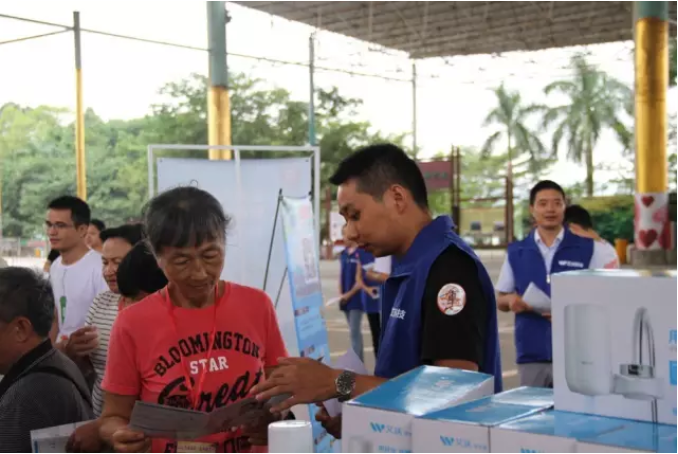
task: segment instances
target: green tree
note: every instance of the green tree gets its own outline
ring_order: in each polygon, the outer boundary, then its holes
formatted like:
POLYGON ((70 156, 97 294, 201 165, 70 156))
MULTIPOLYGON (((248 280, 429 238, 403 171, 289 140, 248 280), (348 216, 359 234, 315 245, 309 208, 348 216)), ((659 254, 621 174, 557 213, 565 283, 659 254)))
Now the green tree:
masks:
MULTIPOLYGON (((150 114, 140 119, 103 121, 91 109, 85 114, 88 194, 94 215, 114 225, 139 217, 148 192, 147 145, 152 143, 207 144, 207 122, 206 115, 207 85, 204 76, 194 75, 186 79, 166 84, 160 90, 161 102, 152 106, 150 114)), ((41 234, 45 208, 50 199, 60 195, 75 193, 74 128, 67 111, 50 107, 26 108, 10 103, 0 107, 0 171, 4 229, 5 236, 28 237, 41 234)), ((307 141, 308 104, 291 99, 289 92, 279 88, 268 88, 262 81, 235 73, 231 78, 232 131, 234 144, 253 145, 305 145, 307 141)), ((342 159, 357 147, 374 142, 392 141, 401 144, 405 136, 385 137, 373 131, 369 123, 353 120, 361 101, 341 96, 337 89, 318 90, 317 127, 322 153, 321 176, 324 184, 342 159)), ((172 152, 170 156, 206 157, 206 154, 172 152)), ((243 153, 243 157, 261 157, 254 153, 243 153)))
POLYGON ((535 106, 524 104, 519 92, 507 90, 503 84, 493 90, 496 96, 497 104, 487 115, 483 126, 494 126, 498 129, 487 138, 481 150, 483 156, 489 156, 497 146, 498 142, 503 142, 498 148, 506 153, 509 169, 514 159, 526 154, 529 155, 530 169, 535 172, 543 170, 545 148, 537 134, 528 127, 527 123, 531 115, 535 113, 535 106))
POLYGON ((572 76, 570 80, 555 81, 543 89, 547 95, 558 94, 566 97, 567 101, 563 104, 553 107, 543 107, 543 126, 547 128, 555 124, 556 126, 552 136, 552 154, 557 157, 560 144, 565 140, 567 148, 567 157, 574 162, 584 162, 586 167, 586 193, 590 198, 594 193, 594 149, 604 129, 608 128, 614 131, 625 152, 631 150, 632 135, 624 124, 620 115, 623 111, 631 116, 633 107, 632 91, 628 86, 590 65, 583 55, 575 55, 571 61, 572 76))

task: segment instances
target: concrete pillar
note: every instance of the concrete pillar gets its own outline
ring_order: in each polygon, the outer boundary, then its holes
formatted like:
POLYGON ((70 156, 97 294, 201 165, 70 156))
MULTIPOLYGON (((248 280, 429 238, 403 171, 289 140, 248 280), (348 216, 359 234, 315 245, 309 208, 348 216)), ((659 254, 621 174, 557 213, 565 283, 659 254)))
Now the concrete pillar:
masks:
POLYGON ((661 265, 666 263, 666 252, 670 245, 671 234, 668 220, 667 169, 667 119, 666 100, 668 85, 668 1, 640 1, 635 3, 635 107, 636 183, 635 206, 635 241, 636 251, 633 258, 634 266, 661 265))
MULTIPOLYGON (((230 102, 228 87, 228 76, 226 46, 226 26, 228 19, 224 1, 215 1, 207 3, 208 34, 209 52, 209 80, 208 103, 208 139, 209 145, 231 145, 231 125, 230 102)), ((231 152, 227 150, 209 150, 209 159, 231 159, 231 152)))

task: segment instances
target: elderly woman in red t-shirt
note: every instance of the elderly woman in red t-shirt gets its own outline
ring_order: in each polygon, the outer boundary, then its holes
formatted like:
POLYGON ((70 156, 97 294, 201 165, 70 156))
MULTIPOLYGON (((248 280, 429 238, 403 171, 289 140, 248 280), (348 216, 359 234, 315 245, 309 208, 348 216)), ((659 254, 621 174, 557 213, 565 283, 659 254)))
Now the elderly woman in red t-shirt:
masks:
POLYGON ((151 439, 127 427, 136 400, 209 412, 248 397, 251 387, 266 377, 267 373, 286 352, 278 326, 273 305, 265 293, 259 290, 220 280, 225 258, 225 234, 229 221, 217 200, 208 193, 194 187, 180 187, 161 194, 149 203, 145 216, 146 238, 169 282, 166 288, 125 309, 117 318, 112 331, 106 372, 102 387, 106 392, 102 417, 101 435, 119 452, 141 452, 150 449, 154 452, 251 452, 253 444, 265 439, 266 421, 257 428, 246 431, 223 432, 196 440, 151 439))

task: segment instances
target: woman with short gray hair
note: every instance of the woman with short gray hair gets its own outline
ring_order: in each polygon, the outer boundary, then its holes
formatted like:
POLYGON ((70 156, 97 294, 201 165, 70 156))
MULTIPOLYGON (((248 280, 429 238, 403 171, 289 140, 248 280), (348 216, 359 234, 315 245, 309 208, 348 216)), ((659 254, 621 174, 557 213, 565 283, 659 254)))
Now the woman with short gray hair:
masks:
POLYGON ((168 281, 167 287, 122 311, 114 324, 103 387, 106 392, 101 435, 119 452, 141 452, 150 449, 155 452, 251 452, 253 445, 266 445, 266 429, 273 416, 258 426, 222 432, 196 440, 152 439, 127 426, 136 400, 206 412, 235 403, 247 397, 252 386, 264 379, 280 358, 287 356, 271 301, 263 291, 220 280, 226 256, 226 233, 230 220, 224 213, 220 204, 211 194, 194 187, 179 187, 158 195, 147 205, 144 221, 147 241, 168 281))

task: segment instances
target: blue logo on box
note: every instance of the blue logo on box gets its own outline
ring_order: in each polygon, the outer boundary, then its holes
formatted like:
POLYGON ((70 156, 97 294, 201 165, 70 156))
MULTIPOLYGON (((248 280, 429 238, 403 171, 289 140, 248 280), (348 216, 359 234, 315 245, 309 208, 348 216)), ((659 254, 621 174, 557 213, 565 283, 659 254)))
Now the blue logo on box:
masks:
POLYGON ((399 436, 410 436, 411 433, 403 431, 402 427, 388 425, 374 422, 370 422, 370 427, 372 432, 379 433, 394 435, 399 436))
POLYGON ((473 447, 477 449, 481 449, 481 446, 473 446, 470 440, 457 437, 452 437, 440 436, 440 440, 443 446, 448 447, 456 446, 462 448, 469 449, 473 447))

